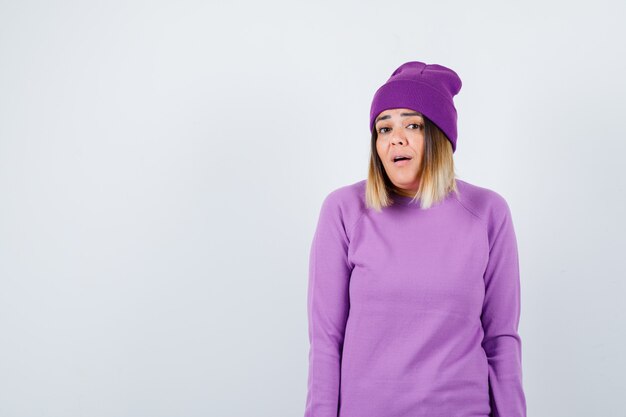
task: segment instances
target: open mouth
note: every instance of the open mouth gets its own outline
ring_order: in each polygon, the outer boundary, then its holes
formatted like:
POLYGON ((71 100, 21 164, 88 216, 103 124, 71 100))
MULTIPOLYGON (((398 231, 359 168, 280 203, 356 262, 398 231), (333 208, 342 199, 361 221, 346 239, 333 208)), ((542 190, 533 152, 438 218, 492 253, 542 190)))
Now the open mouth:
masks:
POLYGON ((394 165, 398 166, 402 166, 407 165, 412 158, 408 156, 401 155, 399 156, 394 157, 393 161, 394 165))

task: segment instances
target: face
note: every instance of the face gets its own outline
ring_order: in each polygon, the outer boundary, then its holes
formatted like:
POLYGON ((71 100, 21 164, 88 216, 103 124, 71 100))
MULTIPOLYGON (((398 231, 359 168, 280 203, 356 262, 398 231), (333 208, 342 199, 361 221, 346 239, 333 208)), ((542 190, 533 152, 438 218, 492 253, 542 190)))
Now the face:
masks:
POLYGON ((389 178, 401 194, 413 196, 417 191, 419 183, 418 173, 420 166, 424 148, 424 120, 420 113, 406 108, 400 108, 386 110, 380 113, 375 122, 375 128, 377 132, 376 148, 385 170, 389 178), (404 156, 410 159, 394 161, 396 156, 404 156))

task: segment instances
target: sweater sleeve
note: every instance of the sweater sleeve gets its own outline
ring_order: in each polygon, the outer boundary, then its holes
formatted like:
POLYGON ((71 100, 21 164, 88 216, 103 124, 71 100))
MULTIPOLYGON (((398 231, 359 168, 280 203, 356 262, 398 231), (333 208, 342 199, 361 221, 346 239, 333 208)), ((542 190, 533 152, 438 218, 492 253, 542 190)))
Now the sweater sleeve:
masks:
POLYGON ((485 286, 485 295, 481 318, 484 331, 484 337, 482 345, 488 359, 489 390, 491 409, 491 417, 526 417, 526 403, 522 378, 522 348, 518 328, 520 317, 520 278, 517 242, 510 210, 505 200, 498 195, 496 207, 492 213, 488 229, 490 252, 484 276, 485 286))
POLYGON ((330 193, 323 201, 310 251, 309 262, 309 276, 307 302, 308 317, 309 353, 308 388, 304 417, 337 417, 339 408, 340 370, 345 328, 349 310, 349 281, 352 269, 347 256, 349 243, 340 205, 336 193, 330 193))

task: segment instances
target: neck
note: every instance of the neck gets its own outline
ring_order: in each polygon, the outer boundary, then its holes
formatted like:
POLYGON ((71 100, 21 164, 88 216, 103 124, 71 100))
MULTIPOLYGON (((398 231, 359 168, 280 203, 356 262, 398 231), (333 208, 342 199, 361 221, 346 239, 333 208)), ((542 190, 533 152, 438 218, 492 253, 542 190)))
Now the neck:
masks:
POLYGON ((403 196, 412 197, 417 193, 417 189, 413 191, 414 190, 407 190, 401 189, 395 186, 394 185, 393 189, 396 194, 403 196))

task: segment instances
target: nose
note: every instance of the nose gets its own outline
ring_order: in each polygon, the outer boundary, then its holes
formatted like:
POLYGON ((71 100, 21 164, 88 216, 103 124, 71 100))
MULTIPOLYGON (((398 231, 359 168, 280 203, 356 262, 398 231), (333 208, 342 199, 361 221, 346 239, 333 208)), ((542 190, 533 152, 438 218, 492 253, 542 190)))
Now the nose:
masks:
POLYGON ((401 144, 399 145, 406 144, 407 144, 407 141, 405 135, 401 133, 397 133, 393 136, 392 140, 392 144, 396 145, 397 144, 401 144))

